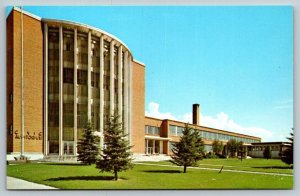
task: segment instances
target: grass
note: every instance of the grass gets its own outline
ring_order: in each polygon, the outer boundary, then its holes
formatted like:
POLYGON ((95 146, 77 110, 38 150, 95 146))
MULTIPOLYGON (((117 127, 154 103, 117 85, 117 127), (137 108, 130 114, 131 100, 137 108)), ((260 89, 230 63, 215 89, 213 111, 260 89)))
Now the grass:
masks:
MULTIPOLYGON (((188 168, 187 173, 182 173, 182 168, 144 165, 137 164, 133 169, 128 171, 119 173, 120 180, 116 181, 113 180, 113 174, 109 173, 100 173, 95 167, 95 165, 87 166, 76 164, 35 163, 28 164, 8 165, 6 175, 22 179, 63 189, 291 189, 293 186, 293 176, 283 176, 256 174, 228 172, 225 171, 219 174, 218 171, 203 170, 188 168)), ((260 159, 246 160, 242 163, 232 159, 225 160, 221 159, 207 159, 200 162, 203 164, 209 164, 220 165, 233 166, 236 168, 245 167, 267 171, 274 171, 269 166, 283 166, 279 160, 266 160, 260 159), (252 168, 254 167, 264 167, 262 168, 252 168)), ((171 164, 168 162, 159 162, 158 164, 171 164)), ((292 169, 283 169, 281 170, 292 172, 292 169)), ((286 173, 279 170, 275 170, 279 173, 286 173)))
MULTIPOLYGON (((222 169, 232 170, 253 171, 271 173, 293 174, 293 169, 288 165, 282 162, 281 160, 277 159, 268 159, 270 160, 257 158, 255 159, 243 159, 241 162, 240 160, 236 158, 231 158, 233 159, 204 159, 200 161, 199 162, 199 167, 202 168, 220 168, 223 166, 225 167, 222 169)), ((162 162, 144 162, 147 163, 169 165, 174 165, 168 161, 164 161, 162 162)))

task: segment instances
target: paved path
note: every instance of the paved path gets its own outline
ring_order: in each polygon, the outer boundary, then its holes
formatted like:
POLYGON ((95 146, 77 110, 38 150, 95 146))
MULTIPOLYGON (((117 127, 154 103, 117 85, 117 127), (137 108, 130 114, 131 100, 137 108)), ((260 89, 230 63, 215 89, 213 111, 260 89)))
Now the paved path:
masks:
MULTIPOLYGON (((223 169, 222 172, 232 172, 241 173, 258 174, 267 175, 284 176, 293 176, 293 174, 289 174, 275 173, 263 172, 251 171, 237 170, 229 169, 231 170, 225 169, 223 169)), ((134 163, 137 164, 153 166, 172 167, 179 168, 182 166, 166 165, 155 164, 141 163, 134 163)), ((212 168, 208 168, 192 167, 187 167, 190 168, 203 170, 207 170, 220 171, 220 169, 212 168)), ((227 167, 229 166, 224 166, 227 167)))
POLYGON ((56 188, 44 185, 31 182, 15 178, 7 176, 7 189, 45 189, 43 190, 52 189, 58 189, 56 188))

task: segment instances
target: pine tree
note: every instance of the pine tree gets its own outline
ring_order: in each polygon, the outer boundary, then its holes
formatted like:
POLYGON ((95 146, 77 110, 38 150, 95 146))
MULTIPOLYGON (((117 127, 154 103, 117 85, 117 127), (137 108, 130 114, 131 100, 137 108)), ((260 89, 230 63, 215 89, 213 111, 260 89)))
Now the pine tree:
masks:
POLYGON ((197 166, 197 161, 198 161, 202 159, 204 154, 203 149, 204 151, 204 145, 199 132, 195 131, 186 124, 179 142, 174 144, 174 148, 172 149, 173 155, 170 157, 172 158, 171 162, 179 166, 183 166, 184 168, 184 173, 186 173, 186 168, 189 166, 197 166))
POLYGON ((227 151, 229 152, 230 156, 231 157, 235 157, 236 155, 236 154, 238 147, 238 142, 236 140, 232 139, 228 141, 226 145, 227 151))
POLYGON ((291 137, 287 137, 288 140, 290 140, 290 142, 288 142, 292 145, 290 146, 282 152, 281 159, 281 160, 287 164, 293 164, 293 133, 290 133, 291 137))
POLYGON ((77 156, 77 160, 86 165, 91 165, 91 164, 96 162, 96 159, 98 155, 99 151, 97 144, 97 136, 94 135, 94 130, 93 132, 91 123, 88 123, 86 127, 84 128, 82 138, 78 143, 77 147, 77 151, 78 155, 77 156))
POLYGON ((266 146, 263 152, 263 155, 265 159, 270 159, 271 157, 271 151, 269 146, 266 146))
POLYGON ((222 141, 216 140, 214 140, 212 144, 212 149, 214 153, 214 154, 218 155, 216 154, 221 154, 223 150, 224 146, 222 141))
POLYGON ((104 148, 102 151, 100 159, 96 161, 96 168, 100 169, 101 172, 110 172, 114 173, 114 179, 118 181, 118 172, 125 171, 133 167, 130 149, 133 147, 129 145, 129 142, 127 138, 128 134, 125 134, 122 124, 118 122, 119 120, 119 116, 115 114, 110 117, 104 130, 104 148))

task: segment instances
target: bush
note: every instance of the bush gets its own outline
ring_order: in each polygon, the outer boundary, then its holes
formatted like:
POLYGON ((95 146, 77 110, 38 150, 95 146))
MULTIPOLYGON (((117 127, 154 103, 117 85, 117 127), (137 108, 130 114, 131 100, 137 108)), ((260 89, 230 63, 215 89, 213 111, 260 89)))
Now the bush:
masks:
POLYGON ((271 157, 271 151, 269 146, 265 147, 265 148, 263 152, 263 155, 265 159, 270 159, 271 157))
POLYGON ((287 139, 291 141, 289 143, 292 145, 290 146, 285 150, 282 152, 281 156, 281 160, 287 164, 293 164, 293 133, 289 134, 292 136, 287 138, 287 139))

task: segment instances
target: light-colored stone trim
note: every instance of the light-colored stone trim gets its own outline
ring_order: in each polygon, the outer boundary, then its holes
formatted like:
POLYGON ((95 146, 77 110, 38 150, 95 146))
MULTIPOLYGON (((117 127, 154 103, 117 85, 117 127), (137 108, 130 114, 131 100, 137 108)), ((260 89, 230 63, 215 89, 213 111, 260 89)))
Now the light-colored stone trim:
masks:
POLYGON ((118 51, 118 109, 119 123, 122 122, 122 117, 123 107, 122 103, 123 105, 123 99, 122 92, 123 94, 122 83, 122 79, 123 81, 122 75, 123 77, 122 69, 123 65, 122 58, 123 57, 122 52, 122 46, 119 46, 118 51))
POLYGON ((132 145, 132 58, 130 55, 128 59, 129 63, 128 61, 129 67, 128 66, 129 70, 129 77, 128 75, 129 80, 128 93, 129 94, 128 101, 128 107, 129 105, 128 112, 129 112, 128 116, 129 120, 128 125, 129 129, 128 127, 128 132, 129 136, 128 134, 130 144, 132 145))
POLYGON ((78 64, 77 53, 77 30, 75 27, 74 32, 74 153, 76 156, 77 152, 77 137, 78 139, 77 132, 77 101, 78 97, 77 82, 77 68, 78 64))
POLYGON ((129 78, 128 80, 128 51, 125 51, 124 58, 124 128, 125 134, 128 134, 128 127, 129 129, 128 124, 128 84, 129 86, 128 82, 129 78))
POLYGON ((100 129, 100 150, 103 149, 104 140, 103 140, 104 122, 104 85, 103 87, 104 79, 104 45, 103 34, 100 38, 100 88, 99 86, 100 94, 100 129))
POLYGON ((89 123, 91 120, 91 91, 92 89, 91 84, 91 31, 89 31, 88 34, 88 52, 87 50, 88 54, 88 68, 87 72, 88 76, 87 78, 88 78, 87 84, 88 92, 88 106, 87 110, 88 114, 87 113, 89 123))
POLYGON ((114 43, 113 39, 110 43, 110 115, 113 115, 114 113, 114 43))
POLYGON ((59 155, 62 156, 63 154, 63 140, 62 142, 63 136, 63 32, 62 25, 60 25, 59 28, 59 155))
POLYGON ((44 23, 44 154, 47 155, 48 155, 49 151, 48 150, 48 28, 47 23, 44 23))

